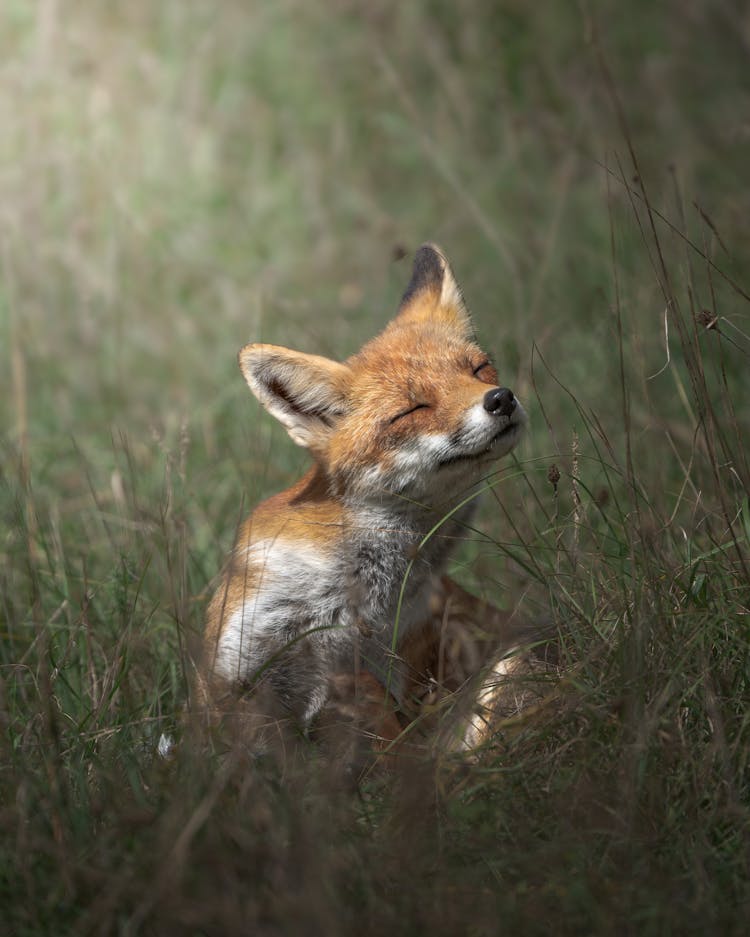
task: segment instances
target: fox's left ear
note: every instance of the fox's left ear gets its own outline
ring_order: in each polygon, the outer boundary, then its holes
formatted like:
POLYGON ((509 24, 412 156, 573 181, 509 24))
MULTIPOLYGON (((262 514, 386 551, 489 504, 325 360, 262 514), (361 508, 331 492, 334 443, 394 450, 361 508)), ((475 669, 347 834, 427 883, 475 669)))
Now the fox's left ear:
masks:
POLYGON ((471 340, 474 336, 474 329, 459 286, 455 278, 445 255, 437 245, 430 243, 425 243, 416 251, 411 279, 399 307, 398 319, 402 321, 424 322, 435 321, 442 322, 456 329, 466 339, 471 340))

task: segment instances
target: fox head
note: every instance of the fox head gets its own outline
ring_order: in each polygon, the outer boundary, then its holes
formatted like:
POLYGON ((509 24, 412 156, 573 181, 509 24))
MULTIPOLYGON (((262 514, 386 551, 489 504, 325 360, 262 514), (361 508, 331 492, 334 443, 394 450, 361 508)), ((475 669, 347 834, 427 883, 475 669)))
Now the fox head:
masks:
POLYGON ((522 434, 527 417, 510 389, 500 386, 495 367, 476 342, 471 319, 445 255, 434 244, 425 244, 416 252, 412 275, 395 319, 356 354, 343 363, 273 345, 256 343, 245 346, 239 354, 240 367, 249 386, 264 407, 284 425, 293 440, 308 449, 327 475, 331 489, 352 498, 379 500, 390 496, 444 503, 486 472, 490 463, 511 451, 522 434))

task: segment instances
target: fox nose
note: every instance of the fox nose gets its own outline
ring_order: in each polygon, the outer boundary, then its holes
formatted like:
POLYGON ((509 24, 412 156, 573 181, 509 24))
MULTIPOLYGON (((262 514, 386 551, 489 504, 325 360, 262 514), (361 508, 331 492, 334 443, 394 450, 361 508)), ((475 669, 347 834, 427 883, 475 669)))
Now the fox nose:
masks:
POLYGON ((512 392, 507 388, 494 388, 486 393, 483 400, 483 405, 486 411, 492 414, 496 414, 509 418, 516 407, 516 401, 512 392))

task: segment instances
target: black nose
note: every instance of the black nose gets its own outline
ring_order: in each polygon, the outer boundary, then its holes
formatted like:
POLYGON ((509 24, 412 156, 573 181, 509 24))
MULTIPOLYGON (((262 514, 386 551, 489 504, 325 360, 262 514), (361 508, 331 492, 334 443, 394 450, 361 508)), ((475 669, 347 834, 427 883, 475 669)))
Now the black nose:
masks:
POLYGON ((507 388, 496 388, 487 392, 484 397, 483 404, 485 410, 492 414, 497 414, 501 416, 509 417, 517 405, 512 391, 507 388))

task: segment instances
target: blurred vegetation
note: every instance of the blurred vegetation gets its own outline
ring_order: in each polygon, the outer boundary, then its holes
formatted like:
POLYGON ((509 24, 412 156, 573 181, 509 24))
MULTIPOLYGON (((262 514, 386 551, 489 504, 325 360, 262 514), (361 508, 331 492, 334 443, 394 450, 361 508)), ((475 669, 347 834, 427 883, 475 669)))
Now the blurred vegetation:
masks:
POLYGON ((541 933, 743 933, 750 904, 750 550, 750 336, 750 17, 735 0, 531 5, 519 2, 327 3, 176 0, 93 3, 9 0, 0 9, 0 705, 0 918, 12 934, 541 933), (408 277, 409 252, 429 238, 450 255, 485 344, 532 416, 531 438, 497 477, 453 571, 470 589, 557 622, 566 664, 555 708, 508 726, 473 760, 433 755, 384 779, 364 778, 355 796, 335 782, 313 746, 269 764, 182 746, 166 765, 153 755, 161 732, 179 733, 191 644, 239 517, 259 498, 289 484, 306 460, 251 400, 235 364, 238 347, 255 338, 343 358, 390 318, 408 277), (546 479, 552 463, 562 472, 557 487, 546 479))

